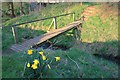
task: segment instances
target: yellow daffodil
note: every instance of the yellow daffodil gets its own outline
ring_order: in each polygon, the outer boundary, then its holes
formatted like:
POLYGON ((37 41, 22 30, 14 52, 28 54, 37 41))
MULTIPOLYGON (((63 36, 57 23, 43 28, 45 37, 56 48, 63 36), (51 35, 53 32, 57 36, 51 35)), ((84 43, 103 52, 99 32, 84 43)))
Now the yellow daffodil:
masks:
POLYGON ((40 56, 41 55, 45 54, 43 52, 39 52, 40 56))
POLYGON ((36 59, 33 61, 35 65, 39 64, 39 61, 36 59))
POLYGON ((33 50, 28 50, 28 54, 31 55, 33 52, 33 50))
POLYGON ((59 61, 60 59, 60 57, 55 57, 56 61, 59 61))
POLYGON ((49 69, 51 69, 50 65, 49 64, 47 65, 49 69))
POLYGON ((44 60, 46 60, 46 56, 43 55, 42 58, 44 60))
POLYGON ((34 69, 37 69, 37 65, 36 64, 32 64, 32 66, 30 66, 34 69))
POLYGON ((27 63, 27 67, 30 67, 30 63, 27 63))

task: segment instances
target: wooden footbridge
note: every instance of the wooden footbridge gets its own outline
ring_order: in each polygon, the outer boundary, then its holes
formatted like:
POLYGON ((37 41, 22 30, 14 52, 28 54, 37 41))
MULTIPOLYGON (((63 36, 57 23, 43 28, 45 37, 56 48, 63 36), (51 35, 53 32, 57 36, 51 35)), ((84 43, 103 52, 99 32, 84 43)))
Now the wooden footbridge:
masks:
MULTIPOLYGON (((46 18, 32 21, 19 24, 13 25, 11 26, 12 28, 14 38, 15 42, 15 44, 11 46, 11 49, 17 52, 23 51, 28 49, 33 46, 40 44, 52 38, 56 37, 56 36, 61 34, 69 30, 74 29, 81 29, 83 20, 82 21, 82 17, 80 20, 76 21, 75 21, 74 14, 76 13, 70 13, 66 14, 65 14, 57 16, 46 18), (16 26, 25 24, 38 21, 49 19, 50 19, 53 18, 54 28, 55 30, 51 32, 46 33, 42 35, 36 37, 32 39, 27 40, 22 43, 18 44, 17 41, 18 43, 17 36, 16 26), (71 23, 61 28, 57 29, 57 23, 56 18, 62 16, 70 15, 71 14, 73 14, 73 18, 74 22, 71 23)), ((50 30, 51 25, 49 28, 50 30)))

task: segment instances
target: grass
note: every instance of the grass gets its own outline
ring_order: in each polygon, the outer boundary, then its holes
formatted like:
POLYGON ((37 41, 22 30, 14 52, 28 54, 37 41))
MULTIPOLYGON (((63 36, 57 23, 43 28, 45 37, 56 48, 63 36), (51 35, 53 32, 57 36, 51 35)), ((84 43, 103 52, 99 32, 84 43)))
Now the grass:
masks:
MULTIPOLYGON (((69 49, 71 50, 65 51, 58 50, 56 51, 49 51, 45 50, 45 51, 50 53, 49 57, 52 58, 54 56, 59 56, 61 57, 61 61, 57 63, 52 63, 55 65, 51 65, 51 67, 52 69, 48 71, 47 75, 43 77, 49 77, 56 78, 54 77, 61 78, 71 78, 69 77, 74 78, 74 77, 83 78, 111 78, 115 77, 114 78, 118 77, 117 75, 118 69, 117 64, 115 64, 106 60, 102 60, 102 58, 97 58, 92 55, 88 54, 84 52, 79 49, 77 49, 73 47, 73 48, 69 49), (53 67, 58 66, 57 69, 53 67), (76 64, 77 62, 77 66, 76 64), (103 72, 104 70, 104 74, 103 72)), ((13 54, 4 56, 2 61, 3 63, 3 78, 18 78, 22 77, 22 74, 24 67, 26 57, 23 55, 26 53, 22 52, 21 53, 13 54)))
POLYGON ((0 56, 0 78, 2 78, 2 56, 0 56))
POLYGON ((108 19, 103 23, 101 19, 100 20, 100 16, 93 16, 91 17, 90 17, 88 21, 87 20, 83 26, 84 31, 82 31, 82 37, 83 41, 84 39, 88 39, 85 41, 95 42, 96 41, 103 42, 107 41, 118 40, 118 36, 117 33, 118 35, 117 27, 118 29, 118 24, 117 19, 113 20, 115 21, 108 19), (111 20, 113 22, 114 23, 110 25, 111 20), (88 32, 87 34, 85 33, 88 32), (89 29, 88 27, 89 25, 89 29), (111 36, 113 37, 110 37, 111 36))
MULTIPOLYGON (((107 16, 104 20, 101 18, 102 14, 96 14, 96 15, 89 17, 89 18, 83 25, 82 31, 81 34, 82 43, 79 44, 75 44, 75 40, 73 35, 72 30, 61 35, 62 36, 58 36, 54 39, 51 39, 51 41, 56 43, 58 45, 63 45, 71 47, 70 49, 66 51, 56 50, 55 51, 49 50, 45 50, 45 51, 50 53, 50 57, 56 56, 60 56, 61 60, 59 64, 54 64, 51 70, 49 70, 47 75, 43 77, 65 78, 77 78, 75 77, 82 78, 117 78, 118 76, 118 65, 115 63, 109 61, 102 58, 98 58, 90 54, 90 53, 95 54, 93 53, 102 54, 107 54, 118 55, 117 49, 118 47, 118 20, 115 15, 107 16), (58 66, 57 70, 53 67, 58 66), (82 48, 78 45, 82 44, 82 48)), ((12 24, 19 23, 41 18, 48 17, 56 15, 59 15, 64 13, 75 12, 76 14, 75 13, 76 20, 80 18, 82 16, 80 15, 86 7, 93 5, 97 7, 99 10, 100 6, 101 5, 96 5, 92 3, 84 3, 83 6, 80 6, 80 3, 62 3, 57 4, 49 5, 48 6, 42 9, 41 13, 36 12, 32 12, 31 14, 14 18, 4 23, 3 24, 7 26, 12 24), (49 15, 48 13, 49 10, 49 15)), ((4 55, 2 59, 3 65, 3 75, 1 75, 5 78, 18 78, 22 77, 22 73, 25 62, 26 57, 24 55, 25 51, 20 53, 15 53, 8 55, 4 55)), ((18 31, 20 42, 24 40, 21 39, 25 36, 32 38, 39 35, 44 34, 47 30, 52 20, 47 20, 45 21, 32 23, 20 26, 18 26, 18 31)), ((2 39, 3 43, 2 47, 4 51, 5 50, 10 47, 14 43, 12 34, 10 26, 2 30, 2 39)), ((72 15, 71 15, 63 17, 57 18, 58 24, 58 28, 60 28, 73 21, 72 15)))
POLYGON ((24 64, 25 58, 22 57, 23 53, 21 56, 21 53, 16 53, 18 54, 12 54, 8 56, 4 56, 2 59, 2 64, 3 68, 2 66, 3 73, 2 71, 2 76, 4 76, 4 78, 14 78, 16 75, 16 78, 20 77, 18 78, 22 77, 19 75, 21 75, 24 68, 24 66, 25 62, 24 64), (11 74, 6 73, 8 72, 11 74), (19 65, 19 66, 18 67, 18 65, 19 65), (7 74, 7 75, 6 76, 6 74, 7 74))

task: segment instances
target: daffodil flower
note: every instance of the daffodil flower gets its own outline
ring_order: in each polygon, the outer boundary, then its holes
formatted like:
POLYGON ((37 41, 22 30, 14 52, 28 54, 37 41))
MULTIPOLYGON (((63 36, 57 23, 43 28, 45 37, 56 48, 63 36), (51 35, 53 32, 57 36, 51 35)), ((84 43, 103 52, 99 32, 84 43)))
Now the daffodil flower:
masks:
POLYGON ((55 57, 56 61, 59 61, 60 59, 60 57, 55 57))
POLYGON ((42 58, 44 60, 46 60, 46 56, 43 55, 42 58))
POLYGON ((28 50, 28 54, 31 55, 33 52, 33 50, 28 50))
POLYGON ((36 64, 32 64, 32 66, 30 66, 34 69, 37 69, 38 68, 36 64))
POLYGON ((27 63, 27 67, 30 67, 30 63, 27 63))
POLYGON ((49 64, 47 65, 49 69, 51 69, 50 65, 49 64))
POLYGON ((33 62, 35 63, 33 64, 37 64, 35 65, 39 64, 39 62, 36 58, 33 62))
POLYGON ((40 56, 41 55, 45 54, 43 52, 39 52, 40 56))

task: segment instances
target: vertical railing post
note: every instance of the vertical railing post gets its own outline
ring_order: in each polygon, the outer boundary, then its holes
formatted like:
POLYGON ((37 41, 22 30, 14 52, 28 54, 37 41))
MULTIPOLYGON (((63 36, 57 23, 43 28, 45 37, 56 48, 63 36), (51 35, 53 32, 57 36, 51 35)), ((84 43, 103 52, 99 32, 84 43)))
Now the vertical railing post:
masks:
POLYGON ((84 14, 81 18, 81 19, 83 23, 85 19, 84 14))
POLYGON ((57 29, 57 22, 56 17, 53 18, 54 24, 54 29, 57 29))
POLYGON ((73 13, 73 21, 75 21, 75 13, 73 13))
POLYGON ((16 26, 13 26, 12 29, 12 31, 15 43, 18 43, 18 39, 17 30, 16 26))

